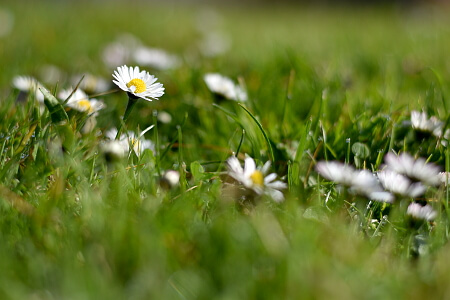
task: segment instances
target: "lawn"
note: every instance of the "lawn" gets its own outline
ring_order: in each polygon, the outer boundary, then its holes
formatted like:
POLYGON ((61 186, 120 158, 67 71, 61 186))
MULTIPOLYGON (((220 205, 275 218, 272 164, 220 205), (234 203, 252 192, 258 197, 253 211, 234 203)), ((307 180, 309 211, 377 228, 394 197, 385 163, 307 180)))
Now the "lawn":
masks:
POLYGON ((105 1, 47 1, 7 2, 0 5, 0 150, 0 299, 434 299, 450 299, 449 188, 450 155, 449 151, 450 35, 449 8, 436 6, 383 6, 378 7, 266 5, 261 6, 105 1), (165 90, 148 101, 136 94, 146 80, 124 81, 128 93, 113 83, 113 74, 121 65, 136 66, 157 78, 165 90), (122 118, 130 101, 134 105, 127 118, 122 118), (206 74, 220 73, 209 84, 206 74))

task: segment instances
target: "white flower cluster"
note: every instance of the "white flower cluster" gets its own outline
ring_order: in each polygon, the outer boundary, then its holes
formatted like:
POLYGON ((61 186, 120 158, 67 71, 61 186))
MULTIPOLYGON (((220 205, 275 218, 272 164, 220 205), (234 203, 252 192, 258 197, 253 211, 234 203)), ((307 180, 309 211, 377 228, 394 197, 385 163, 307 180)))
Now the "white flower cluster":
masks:
POLYGON ((134 63, 154 69, 159 70, 165 70, 177 68, 181 63, 181 59, 177 56, 169 53, 162 49, 148 47, 142 44, 141 40, 130 34, 123 34, 114 41, 106 46, 103 51, 103 60, 108 67, 112 67, 129 63, 134 63))
POLYGON ((394 199, 393 195, 383 190, 383 189, 376 176, 371 172, 367 170, 357 170, 351 166, 340 162, 334 161, 329 162, 323 161, 316 164, 316 171, 325 178, 334 182, 348 187, 350 191, 367 197, 372 200, 392 203, 394 199))
MULTIPOLYGON (((431 163, 428 163, 422 158, 415 159, 407 153, 403 153, 397 156, 393 153, 388 153, 385 157, 386 164, 382 170, 375 173, 365 170, 357 170, 350 166, 337 161, 325 162, 327 161, 318 162, 316 166, 316 171, 325 178, 334 182, 348 187, 350 192, 364 196, 372 200, 393 203, 396 198, 417 198, 425 194, 428 186, 436 186, 447 183, 448 177, 447 173, 439 173, 439 167, 431 163)), ((413 206, 408 213, 412 214, 420 210, 418 206, 413 206)), ((427 212, 426 217, 422 218, 428 220, 435 217, 435 214, 427 212)), ((425 209, 434 212, 429 204, 425 209)), ((424 216, 425 213, 420 214, 416 213, 415 216, 424 216)))

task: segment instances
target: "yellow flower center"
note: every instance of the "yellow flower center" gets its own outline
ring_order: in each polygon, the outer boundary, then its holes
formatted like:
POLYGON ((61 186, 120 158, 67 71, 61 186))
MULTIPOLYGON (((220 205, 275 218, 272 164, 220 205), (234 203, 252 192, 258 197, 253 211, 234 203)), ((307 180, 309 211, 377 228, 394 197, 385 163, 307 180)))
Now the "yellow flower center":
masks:
POLYGON ((263 186, 264 184, 264 177, 261 171, 257 170, 250 175, 250 178, 255 185, 263 186))
POLYGON ((135 93, 141 93, 146 91, 146 85, 144 81, 140 79, 136 78, 127 83, 127 87, 130 88, 133 86, 135 87, 135 90, 132 92, 135 93))
POLYGON ((92 107, 90 101, 85 99, 81 100, 79 100, 78 103, 79 108, 80 106, 80 110, 85 111, 91 112, 92 111, 92 107))
POLYGON ((138 139, 134 138, 130 138, 130 142, 132 146, 139 145, 139 143, 140 143, 138 139))

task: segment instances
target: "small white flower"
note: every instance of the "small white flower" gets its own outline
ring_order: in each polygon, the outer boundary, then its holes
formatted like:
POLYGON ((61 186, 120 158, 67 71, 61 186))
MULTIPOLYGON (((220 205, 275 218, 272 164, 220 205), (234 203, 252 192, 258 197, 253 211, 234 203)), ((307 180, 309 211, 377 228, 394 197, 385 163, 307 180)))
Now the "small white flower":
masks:
POLYGON ((425 132, 431 133, 437 137, 442 137, 444 123, 434 116, 428 118, 427 114, 424 112, 412 111, 411 114, 411 121, 413 129, 420 131, 425 132))
POLYGON ((226 53, 231 47, 231 39, 226 35, 220 32, 216 31, 217 32, 209 32, 205 33, 202 39, 199 43, 199 48, 203 55, 210 57, 214 57, 226 53))
POLYGON ((89 97, 83 90, 79 89, 72 93, 73 89, 69 89, 65 90, 61 90, 58 96, 63 102, 67 100, 66 105, 76 110, 81 112, 85 112, 90 115, 97 115, 99 110, 105 108, 105 104, 101 101, 96 99, 89 99, 89 97), (70 96, 68 100, 67 99, 70 96))
POLYGON ((447 186, 450 181, 450 173, 448 172, 440 172, 438 176, 439 176, 441 184, 444 184, 442 185, 447 186))
POLYGON ((109 86, 109 81, 101 77, 93 75, 94 74, 85 73, 87 74, 72 76, 71 81, 73 85, 77 85, 82 77, 83 79, 79 86, 79 88, 90 93, 100 93, 105 92, 108 90, 109 86))
POLYGON ((129 63, 131 59, 133 51, 141 44, 140 40, 133 35, 128 33, 124 33, 117 37, 115 41, 105 46, 102 55, 103 60, 106 65, 112 68, 118 65, 121 65, 129 63))
POLYGON ((104 153, 107 160, 116 160, 122 158, 127 154, 128 150, 124 149, 123 145, 124 144, 119 141, 113 140, 106 140, 108 141, 103 141, 100 146, 101 146, 101 151, 104 153))
POLYGON ((17 89, 28 94, 33 93, 35 99, 42 103, 44 102, 44 96, 42 92, 38 89, 44 86, 36 79, 30 76, 15 76, 13 79, 13 86, 17 89))
POLYGON ((287 185, 281 181, 275 181, 277 175, 274 173, 265 176, 270 167, 270 161, 266 162, 262 168, 257 168, 254 159, 248 156, 246 156, 244 168, 242 168, 238 159, 234 155, 227 160, 228 174, 230 176, 242 184, 247 188, 253 191, 259 195, 266 194, 272 197, 273 200, 277 202, 282 202, 284 199, 284 195, 280 190, 287 188, 287 185))
POLYGON ((159 70, 166 70, 175 68, 180 65, 180 61, 178 57, 174 55, 168 53, 161 49, 145 47, 146 46, 140 46, 133 52, 133 56, 134 60, 137 64, 150 67, 159 70))
POLYGON ((157 78, 145 71, 140 71, 138 66, 133 68, 125 65, 118 67, 113 76, 116 80, 112 81, 123 90, 127 92, 137 98, 141 98, 151 102, 154 99, 158 100, 158 97, 161 97, 164 93, 164 88, 162 84, 156 82, 157 78))
POLYGON ((352 166, 336 161, 321 161, 316 164, 316 171, 325 178, 336 183, 341 184, 347 186, 351 186, 353 182, 353 178, 355 170, 352 166))
POLYGON ((412 183, 408 178, 389 169, 378 172, 378 178, 385 189, 395 194, 408 197, 416 198, 424 194, 427 188, 420 182, 412 183))
POLYGON ((388 168, 400 174, 404 175, 408 177, 414 181, 416 180, 421 182, 427 185, 434 186, 439 185, 440 181, 438 174, 439 174, 439 167, 431 163, 426 163, 426 160, 422 158, 414 159, 412 156, 405 152, 398 156, 391 152, 385 155, 385 161, 388 168))
POLYGON ((336 183, 349 187, 350 192, 362 195, 372 200, 391 203, 394 199, 393 195, 383 190, 383 189, 373 173, 367 170, 355 170, 352 166, 336 161, 326 162, 328 161, 321 161, 316 164, 316 171, 325 178, 336 183))
MULTIPOLYGON (((155 152, 155 146, 153 142, 144 138, 142 135, 138 136, 132 131, 128 131, 126 134, 122 133, 118 141, 125 152, 129 152, 130 147, 139 156, 144 150, 148 149, 155 152)), ((114 140, 118 130, 114 128, 109 130, 104 135, 111 140, 114 140)))
POLYGON ((437 212, 429 205, 422 206, 421 204, 413 202, 408 206, 407 210, 407 214, 413 217, 413 218, 420 219, 428 221, 430 221, 434 220, 437 216, 437 212))
POLYGON ((240 101, 247 101, 247 94, 239 85, 235 85, 232 80, 220 74, 216 73, 209 73, 204 75, 204 80, 207 86, 210 91, 231 100, 240 101))
POLYGON ((181 174, 177 171, 173 170, 169 170, 165 171, 162 177, 161 182, 162 185, 168 188, 173 188, 179 185, 180 175, 181 174))
POLYGON ((157 116, 157 120, 162 123, 164 124, 168 124, 172 121, 172 117, 168 112, 164 111, 159 111, 157 116))

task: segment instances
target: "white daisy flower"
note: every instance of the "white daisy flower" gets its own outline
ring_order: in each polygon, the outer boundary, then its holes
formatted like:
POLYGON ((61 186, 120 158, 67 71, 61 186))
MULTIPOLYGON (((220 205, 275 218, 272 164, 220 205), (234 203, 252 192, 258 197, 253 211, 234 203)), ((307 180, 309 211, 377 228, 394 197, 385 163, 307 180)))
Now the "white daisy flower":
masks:
POLYGON ((284 199, 284 195, 280 190, 287 188, 287 185, 281 181, 274 181, 277 176, 274 172, 266 176, 265 175, 268 171, 270 167, 270 161, 266 162, 262 168, 257 168, 254 159, 248 156, 246 156, 244 168, 242 168, 238 159, 234 155, 227 160, 228 174, 237 181, 241 183, 247 188, 254 191, 256 194, 260 195, 265 194, 270 196, 275 202, 282 202, 284 199))
POLYGON ((412 128, 419 131, 431 133, 437 137, 442 137, 444 123, 434 116, 428 118, 427 113, 425 112, 412 111, 411 114, 411 118, 412 128))
POLYGON ((316 164, 316 171, 325 178, 336 183, 341 184, 347 186, 351 186, 353 182, 353 178, 355 170, 352 166, 336 161, 330 161, 332 162, 325 161, 321 161, 316 164))
POLYGON ((101 77, 88 73, 85 74, 72 76, 71 81, 73 85, 77 85, 82 77, 83 79, 78 87, 85 91, 89 93, 99 93, 106 92, 109 88, 109 81, 101 77))
POLYGON ((413 202, 408 206, 407 210, 407 214, 413 217, 413 218, 420 219, 428 221, 430 221, 434 220, 437 216, 437 212, 429 205, 422 206, 421 204, 413 202))
POLYGON ((325 178, 336 183, 349 187, 350 192, 362 195, 372 200, 391 203, 394 199, 393 195, 383 190, 383 189, 373 173, 367 170, 355 170, 352 166, 336 161, 326 162, 328 161, 321 161, 316 164, 316 171, 325 178))
POLYGON ((67 100, 66 105, 76 110, 81 112, 85 112, 90 115, 97 115, 99 110, 105 108, 105 104, 101 101, 96 99, 89 99, 89 97, 82 89, 77 89, 74 93, 72 89, 63 90, 59 92, 58 97, 63 101, 67 100), (70 96, 68 100, 67 99, 70 96))
POLYGON ((123 158, 128 153, 128 149, 125 149, 122 142, 114 140, 106 140, 101 143, 100 148, 101 150, 104 154, 107 160, 117 160, 123 158))
POLYGON ((450 181, 450 173, 448 172, 440 172, 439 175, 438 174, 441 184, 444 184, 442 185, 447 186, 450 181))
POLYGON ((199 48, 203 55, 210 57, 214 57, 226 53, 230 49, 232 44, 230 38, 226 35, 220 32, 216 31, 217 32, 207 32, 199 43, 199 48))
POLYGON ((157 116, 157 120, 162 123, 164 124, 168 124, 172 121, 172 117, 168 112, 164 111, 159 111, 157 116))
MULTIPOLYGON (((130 148, 139 156, 144 150, 149 149, 154 152, 155 150, 155 146, 153 142, 144 138, 142 134, 138 137, 133 131, 129 131, 125 134, 126 133, 122 133, 117 141, 118 141, 125 152, 129 152, 130 148)), ((104 135, 111 140, 114 140, 117 134, 117 129, 114 128, 109 130, 104 135)))
POLYGON ((161 97, 164 93, 164 88, 162 84, 156 82, 157 78, 145 71, 140 71, 138 66, 133 68, 125 65, 118 67, 113 76, 116 80, 112 81, 123 90, 127 92, 131 95, 136 98, 141 98, 151 102, 154 99, 158 100, 158 97, 161 97))
POLYGON ((164 187, 168 189, 176 187, 179 183, 180 178, 180 174, 178 171, 172 170, 169 170, 165 171, 161 179, 160 184, 164 187))
POLYGON ((420 181, 426 185, 435 186, 440 184, 439 173, 439 167, 431 163, 426 163, 426 160, 423 158, 414 159, 412 156, 405 152, 397 156, 391 152, 385 155, 385 161, 388 168, 400 174, 404 175, 408 177, 414 181, 420 181))
POLYGON ((139 39, 133 35, 128 33, 124 33, 117 37, 115 41, 105 46, 105 47, 102 53, 102 57, 105 64, 111 68, 120 65, 126 64, 130 62, 133 52, 141 43, 139 39))
POLYGON ((407 197, 416 198, 424 194, 426 190, 426 188, 423 184, 419 182, 413 183, 405 176, 397 173, 389 169, 387 169, 377 173, 378 178, 385 189, 393 193, 398 195, 407 197))
POLYGON ((204 75, 204 80, 209 90, 214 93, 224 97, 227 99, 238 101, 247 101, 247 95, 246 91, 242 89, 239 85, 235 85, 232 80, 220 74, 216 73, 209 73, 204 75))
POLYGON ((42 103, 44 102, 44 96, 40 90, 38 89, 44 86, 36 79, 30 76, 15 76, 13 79, 13 86, 17 89, 21 91, 30 94, 28 93, 33 93, 36 100, 37 100, 42 103))
POLYGON ((134 60, 137 64, 147 66, 159 70, 166 70, 175 68, 180 65, 180 61, 178 57, 174 55, 170 54, 165 51, 161 49, 145 47, 146 46, 140 46, 133 52, 133 56, 134 60))

